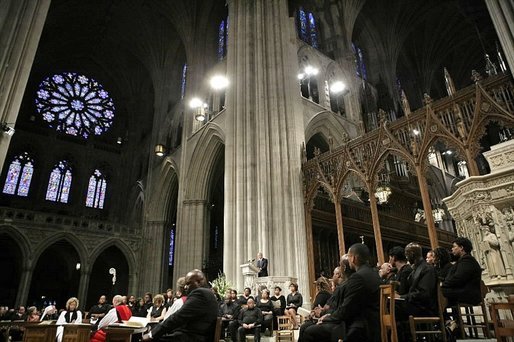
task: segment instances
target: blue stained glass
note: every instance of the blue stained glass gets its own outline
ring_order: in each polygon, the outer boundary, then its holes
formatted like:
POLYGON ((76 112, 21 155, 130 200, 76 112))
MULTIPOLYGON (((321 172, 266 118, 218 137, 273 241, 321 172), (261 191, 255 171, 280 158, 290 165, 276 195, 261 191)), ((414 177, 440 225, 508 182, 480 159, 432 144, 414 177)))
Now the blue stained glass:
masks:
POLYGON ((33 161, 30 157, 26 151, 24 153, 16 157, 10 165, 9 168, 4 186, 3 193, 25 197, 28 196, 31 181, 33 173, 33 161))
POLYGON ((71 169, 66 161, 60 161, 53 169, 50 175, 46 196, 46 200, 57 202, 68 203, 69 196, 72 180, 72 174, 71 169))
POLYGON ((21 166, 20 162, 16 159, 10 165, 5 183, 3 191, 3 193, 10 194, 15 194, 16 188, 20 174, 21 170, 21 166))
POLYGON ((106 190, 106 182, 105 178, 100 171, 96 169, 91 177, 90 176, 88 187, 88 191, 86 199, 86 206, 89 207, 103 209, 106 190))
POLYGON ((221 60, 222 60, 225 55, 225 22, 226 21, 222 20, 219 27, 218 44, 218 59, 221 60))
POLYGON ((299 20, 300 34, 300 38, 305 41, 307 42, 308 41, 307 24, 307 17, 305 12, 301 6, 299 9, 299 20))
POLYGON ((182 72, 182 76, 181 91, 181 98, 183 99, 185 96, 186 87, 187 71, 187 64, 184 64, 182 72))
POLYGON ((51 76, 42 81, 37 92, 35 101, 37 111, 42 117, 44 121, 48 122, 49 126, 65 133, 76 136, 81 136, 85 138, 92 134, 97 135, 103 134, 112 125, 115 109, 113 101, 110 97, 108 92, 95 80, 76 73, 63 73, 51 76), (90 118, 96 118, 94 121, 90 118))
POLYGON ((175 236, 175 230, 176 229, 172 228, 170 234, 169 254, 169 266, 173 266, 174 258, 174 254, 175 236))
POLYGON ((315 48, 318 48, 318 43, 317 30, 316 26, 315 19, 312 13, 310 13, 308 14, 309 22, 309 33, 311 46, 315 48))
POLYGON ((27 162, 23 168, 19 185, 18 190, 18 195, 24 197, 28 196, 29 189, 33 172, 33 167, 32 163, 28 162, 27 162))
POLYGON ((367 72, 362 51, 360 48, 357 48, 359 65, 360 73, 361 74, 363 79, 366 80, 367 80, 367 72))

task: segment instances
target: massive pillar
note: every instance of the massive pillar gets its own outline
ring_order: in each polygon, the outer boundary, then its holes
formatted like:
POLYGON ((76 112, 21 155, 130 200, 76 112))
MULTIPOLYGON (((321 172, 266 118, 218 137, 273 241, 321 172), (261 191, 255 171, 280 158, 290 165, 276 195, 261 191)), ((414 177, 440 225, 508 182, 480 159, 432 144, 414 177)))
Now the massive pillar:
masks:
POLYGON ((487 0, 485 2, 487 6, 499 38, 511 72, 514 70, 514 6, 512 1, 498 0, 487 0))
MULTIPOLYGON (((1 0, 0 5, 0 126, 14 127, 23 96, 46 17, 51 0, 1 0)), ((3 165, 9 145, 11 136, 5 133, 4 129, 0 129, 0 169, 3 165)))
POLYGON ((304 139, 302 112, 297 82, 298 67, 295 44, 296 40, 293 20, 288 18, 287 0, 229 0, 230 27, 228 36, 227 75, 231 83, 227 93, 225 165, 225 209, 224 270, 229 278, 234 280, 238 288, 242 287, 243 279, 239 269, 240 264, 254 257, 261 250, 270 261, 269 271, 271 276, 288 276, 298 278, 301 293, 308 293, 307 250, 301 177, 301 144, 304 139))

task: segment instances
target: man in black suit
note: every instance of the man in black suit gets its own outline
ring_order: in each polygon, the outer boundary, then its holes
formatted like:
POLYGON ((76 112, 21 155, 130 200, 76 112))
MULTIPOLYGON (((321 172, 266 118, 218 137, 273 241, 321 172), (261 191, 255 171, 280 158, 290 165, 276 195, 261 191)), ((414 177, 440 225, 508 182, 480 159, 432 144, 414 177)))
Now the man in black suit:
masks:
POLYGON ((431 316, 437 314, 437 297, 436 276, 434 267, 427 264, 422 252, 422 247, 417 243, 409 243, 405 249, 405 253, 406 257, 413 269, 408 278, 409 287, 407 293, 401 295, 397 293, 395 297, 401 299, 396 302, 396 312, 398 320, 407 320, 410 315, 417 316, 431 316))
POLYGON ((448 300, 448 306, 453 306, 459 303, 463 303, 476 305, 482 301, 481 290, 481 276, 482 270, 476 259, 470 254, 473 248, 470 240, 463 237, 458 237, 453 243, 452 250, 452 254, 458 258, 457 262, 449 271, 447 276, 441 286, 443 294, 448 300))
POLYGON ((256 266, 259 268, 258 277, 264 277, 268 276, 268 259, 264 258, 262 252, 259 252, 257 255, 257 259, 256 266))
POLYGON ((143 341, 160 340, 179 342, 205 342, 210 341, 213 327, 217 318, 218 308, 218 304, 214 295, 210 289, 206 288, 207 282, 203 273, 199 270, 193 270, 186 275, 185 285, 188 296, 181 309, 173 314, 161 323, 155 326, 150 333, 143 338, 143 341), (160 338, 166 334, 165 340, 160 338))
POLYGON ((348 259, 350 267, 356 271, 344 284, 343 290, 339 292, 338 298, 334 298, 336 309, 330 314, 324 315, 319 319, 317 324, 306 329, 302 341, 308 342, 327 341, 337 341, 342 338, 345 342, 373 342, 378 341, 380 329, 379 312, 379 287, 381 283, 380 278, 375 270, 369 266, 370 252, 366 245, 359 243, 351 246, 348 252, 348 259))

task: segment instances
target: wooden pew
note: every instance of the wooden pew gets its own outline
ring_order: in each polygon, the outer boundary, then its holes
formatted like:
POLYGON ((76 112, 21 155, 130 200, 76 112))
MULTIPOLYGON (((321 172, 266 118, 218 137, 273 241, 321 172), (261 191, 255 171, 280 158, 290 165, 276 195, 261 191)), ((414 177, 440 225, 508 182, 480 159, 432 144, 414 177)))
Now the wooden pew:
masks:
POLYGON ((140 334, 144 333, 147 329, 146 327, 140 328, 125 327, 117 326, 109 326, 103 328, 106 333, 106 342, 131 342, 131 338, 133 334, 140 334))
POLYGON ((88 342, 90 339, 92 325, 88 324, 63 324, 64 330, 62 342, 88 342))
POLYGON ((31 324, 24 326, 25 330, 23 340, 25 342, 55 342, 56 332, 58 326, 54 324, 31 324))

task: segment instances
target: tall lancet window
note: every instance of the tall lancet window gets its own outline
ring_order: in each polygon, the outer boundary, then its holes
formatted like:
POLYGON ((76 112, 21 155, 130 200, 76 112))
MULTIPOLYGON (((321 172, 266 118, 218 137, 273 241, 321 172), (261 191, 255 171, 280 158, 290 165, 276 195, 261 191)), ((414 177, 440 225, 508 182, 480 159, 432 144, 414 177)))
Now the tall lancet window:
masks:
POLYGON ((225 57, 227 52, 228 30, 228 16, 226 20, 222 20, 219 26, 218 35, 218 59, 221 60, 225 57))
POLYGON ((367 80, 367 71, 364 59, 364 54, 361 48, 356 45, 356 44, 352 43, 352 48, 355 56, 356 66, 356 72, 357 76, 361 77, 362 79, 367 80))
POLYGON ((34 169, 33 166, 33 160, 26 151, 24 153, 14 158, 9 167, 7 174, 6 180, 4 186, 3 193, 7 194, 16 195, 24 197, 28 196, 31 181, 34 169))
POLYGON ((48 185, 46 196, 46 200, 64 203, 68 203, 69 195, 71 186, 72 178, 72 170, 67 161, 63 160, 58 163, 51 172, 48 185))
POLYGON ((312 12, 306 12, 301 6, 298 11, 297 21, 298 23, 298 30, 300 39, 312 46, 312 47, 317 48, 319 47, 318 32, 317 27, 316 20, 312 12))
POLYGON ((86 200, 86 206, 93 208, 103 209, 106 191, 106 187, 107 183, 104 175, 103 175, 97 168, 91 176, 89 180, 88 190, 86 200))
POLYGON ((181 88, 181 99, 184 99, 186 90, 187 72, 187 63, 183 65, 182 73, 181 88))

